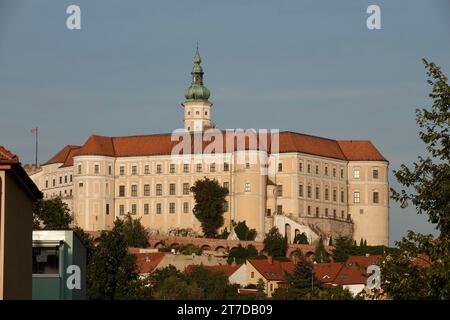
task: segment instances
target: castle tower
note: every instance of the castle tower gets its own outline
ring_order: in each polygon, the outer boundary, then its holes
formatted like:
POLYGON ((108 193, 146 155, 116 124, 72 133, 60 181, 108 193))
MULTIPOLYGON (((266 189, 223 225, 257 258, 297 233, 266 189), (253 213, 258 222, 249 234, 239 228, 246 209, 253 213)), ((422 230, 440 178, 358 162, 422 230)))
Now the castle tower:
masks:
POLYGON ((190 87, 185 91, 185 100, 182 105, 184 109, 184 128, 189 131, 203 131, 204 129, 212 126, 211 119, 211 111, 212 103, 208 100, 210 96, 210 92, 203 84, 203 77, 204 73, 201 65, 201 58, 197 47, 194 58, 194 66, 191 73, 192 77, 192 82, 190 87))

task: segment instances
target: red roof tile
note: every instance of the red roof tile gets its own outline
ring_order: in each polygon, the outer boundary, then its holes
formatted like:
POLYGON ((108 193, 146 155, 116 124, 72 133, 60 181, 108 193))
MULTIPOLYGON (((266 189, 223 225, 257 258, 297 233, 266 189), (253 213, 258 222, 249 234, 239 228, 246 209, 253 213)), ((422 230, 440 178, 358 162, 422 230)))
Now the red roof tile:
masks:
POLYGON ((44 164, 45 165, 57 163, 61 163, 68 166, 73 164, 73 157, 74 151, 80 148, 80 146, 70 145, 68 145, 63 148, 60 151, 44 164))
POLYGON ((337 263, 318 263, 313 265, 314 272, 317 279, 322 283, 332 283, 336 277, 343 266, 343 263, 339 263, 335 262, 337 263))
POLYGON ((271 264, 267 259, 260 259, 262 260, 254 259, 249 259, 248 262, 253 265, 254 268, 267 280, 271 280, 280 281, 285 280, 285 273, 291 273, 293 270, 295 265, 291 262, 282 262, 274 260, 271 264))
MULTIPOLYGON (((241 265, 238 264, 234 265, 224 264, 224 265, 204 266, 203 265, 204 268, 213 272, 220 272, 224 273, 227 277, 231 276, 241 265)), ((184 273, 188 273, 192 272, 194 267, 198 267, 198 265, 188 265, 185 269, 184 273)))
POLYGON ((372 143, 371 141, 365 140, 341 140, 337 141, 346 159, 350 161, 387 161, 372 143))
POLYGON ((150 273, 154 270, 164 257, 166 253, 164 252, 148 253, 144 253, 134 252, 131 250, 128 251, 136 256, 136 261, 137 269, 138 273, 150 273))
POLYGON ((0 147, 0 162, 14 163, 18 163, 19 162, 19 158, 14 154, 1 145, 0 147))
POLYGON ((367 256, 350 256, 347 260, 347 264, 356 264, 365 269, 369 266, 375 264, 382 259, 382 255, 371 255, 367 256))

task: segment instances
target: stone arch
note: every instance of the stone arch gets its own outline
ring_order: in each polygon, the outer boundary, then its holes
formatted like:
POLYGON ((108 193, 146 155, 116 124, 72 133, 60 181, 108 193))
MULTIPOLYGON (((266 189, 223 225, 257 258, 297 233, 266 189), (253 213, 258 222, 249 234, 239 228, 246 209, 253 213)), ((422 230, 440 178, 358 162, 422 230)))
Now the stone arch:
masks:
POLYGON ((154 246, 154 248, 160 249, 158 248, 164 248, 165 246, 163 242, 157 242, 154 246))
POLYGON ((314 258, 314 252, 310 251, 306 252, 305 256, 306 260, 312 262, 314 258))
POLYGON ((227 252, 226 248, 222 246, 217 246, 215 250, 216 252, 225 253, 227 252))
POLYGON ((206 245, 202 245, 201 249, 204 250, 209 250, 207 251, 211 250, 211 247, 209 245, 205 244, 206 245))
POLYGON ((180 246, 179 243, 175 242, 171 244, 170 243, 170 248, 173 249, 175 249, 179 247, 180 246))

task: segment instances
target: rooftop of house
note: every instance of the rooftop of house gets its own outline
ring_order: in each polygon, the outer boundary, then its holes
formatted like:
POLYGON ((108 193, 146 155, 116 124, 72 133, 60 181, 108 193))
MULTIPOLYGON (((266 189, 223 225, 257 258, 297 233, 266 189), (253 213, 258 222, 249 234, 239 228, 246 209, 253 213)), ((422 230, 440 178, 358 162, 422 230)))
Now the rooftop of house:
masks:
MULTIPOLYGON (((242 266, 239 264, 221 264, 223 265, 203 266, 204 268, 213 272, 219 272, 224 273, 228 278, 242 266)), ((199 265, 188 265, 183 272, 188 273, 192 272, 194 268, 199 265)))

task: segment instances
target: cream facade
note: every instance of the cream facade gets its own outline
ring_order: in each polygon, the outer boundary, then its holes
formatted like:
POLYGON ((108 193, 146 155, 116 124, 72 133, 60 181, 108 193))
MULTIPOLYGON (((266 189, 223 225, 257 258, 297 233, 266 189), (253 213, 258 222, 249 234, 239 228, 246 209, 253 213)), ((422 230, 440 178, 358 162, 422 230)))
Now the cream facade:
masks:
MULTIPOLYGON (((122 137, 91 136, 83 146, 73 146, 43 166, 41 171, 30 176, 47 197, 62 196, 71 206, 76 224, 88 231, 102 230, 111 228, 115 219, 129 213, 140 218, 143 225, 160 233, 166 233, 173 229, 191 228, 200 233, 200 224, 192 212, 195 202, 190 189, 196 181, 205 177, 212 178, 228 189, 224 228, 230 229, 233 222, 246 221, 248 227, 258 230, 257 240, 262 240, 266 232, 274 225, 293 242, 296 235, 305 232, 312 243, 322 237, 325 241, 343 235, 352 236, 358 243, 362 238, 370 245, 389 245, 388 162, 369 141, 338 141, 291 132, 281 132, 278 137, 279 149, 274 152, 268 148, 251 148, 224 150, 218 162, 210 161, 211 154, 206 153, 201 157, 185 154, 182 161, 170 154, 174 145, 170 134, 122 137), (255 161, 240 160, 252 157, 255 161)), ((192 74, 192 84, 185 93, 186 100, 183 104, 184 127, 187 132, 202 132, 212 126, 209 92, 203 84, 203 73, 197 51, 192 74)))

